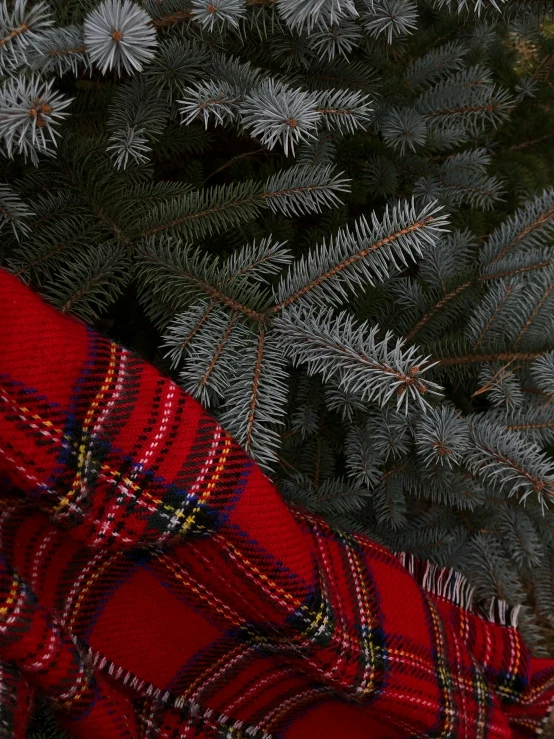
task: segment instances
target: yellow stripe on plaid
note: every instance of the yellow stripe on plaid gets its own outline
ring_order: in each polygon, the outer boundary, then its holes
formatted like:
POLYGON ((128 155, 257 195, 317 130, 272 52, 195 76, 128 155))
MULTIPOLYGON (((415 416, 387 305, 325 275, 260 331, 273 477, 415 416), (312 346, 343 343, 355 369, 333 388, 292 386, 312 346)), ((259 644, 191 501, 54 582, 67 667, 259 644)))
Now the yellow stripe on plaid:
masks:
POLYGON ((350 537, 344 536, 346 546, 347 546, 352 557, 352 562, 357 574, 360 591, 360 596, 362 600, 360 617, 362 614, 367 620, 367 633, 364 639, 364 647, 369 647, 370 653, 370 663, 371 669, 370 673, 367 677, 365 687, 357 694, 363 696, 369 695, 374 690, 374 686, 376 671, 375 667, 376 663, 376 645, 370 637, 369 630, 375 626, 374 621, 372 624, 372 614, 368 597, 367 589, 363 586, 363 569, 359 559, 354 550, 348 543, 350 537))
MULTIPOLYGON (((160 498, 154 496, 146 490, 142 490, 140 485, 118 471, 113 469, 109 464, 103 463, 100 468, 102 472, 107 473, 113 481, 120 480, 127 488, 136 492, 142 491, 142 497, 151 503, 157 512, 161 511, 166 513, 169 518, 174 517, 180 519, 186 518, 181 527, 179 533, 185 533, 190 530, 198 513, 201 509, 198 504, 191 513, 186 513, 167 504, 160 498)), ((77 443, 71 436, 64 433, 62 429, 43 418, 38 414, 34 413, 27 407, 20 404, 11 396, 11 402, 15 408, 31 420, 38 422, 59 436, 52 439, 60 444, 62 440, 72 445, 77 453, 77 443)), ((220 478, 232 446, 232 438, 224 434, 224 444, 220 459, 212 477, 198 503, 205 503, 215 488, 220 478)), ((70 503, 71 492, 61 500, 56 508, 56 512, 70 503)), ((198 529, 208 531, 207 527, 202 525, 198 529)), ((9 395, 7 388, 5 392, 9 395)))
POLYGON ((21 584, 19 578, 15 574, 12 579, 12 582, 10 587, 10 591, 5 601, 5 605, 0 608, 0 619, 3 620, 7 617, 10 608, 15 602, 19 593, 21 588, 21 584))
MULTIPOLYGON (((213 474, 204 492, 199 498, 197 504, 181 526, 180 533, 184 534, 189 531, 194 524, 197 516, 201 509, 201 505, 205 504, 208 499, 215 488, 225 467, 232 445, 232 441, 230 437, 225 434, 223 448, 220 457, 213 474)), ((201 530, 207 527, 201 526, 201 530)))
POLYGON ((106 375, 100 389, 88 409, 85 418, 83 425, 80 445, 78 451, 78 468, 71 489, 60 501, 54 512, 59 513, 62 509, 68 505, 80 487, 82 483, 85 467, 90 461, 91 452, 90 447, 87 451, 87 441, 89 437, 88 431, 101 404, 112 383, 115 373, 118 347, 114 342, 110 342, 110 360, 106 375))

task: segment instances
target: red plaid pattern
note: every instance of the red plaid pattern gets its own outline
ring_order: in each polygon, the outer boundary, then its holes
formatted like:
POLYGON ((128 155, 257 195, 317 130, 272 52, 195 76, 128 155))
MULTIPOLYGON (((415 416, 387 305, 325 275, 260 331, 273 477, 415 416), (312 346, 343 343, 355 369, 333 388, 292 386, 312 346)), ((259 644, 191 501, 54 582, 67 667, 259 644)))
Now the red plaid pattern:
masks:
POLYGON ((60 315, 10 275, 0 270, 0 620, 0 737, 22 737, 34 694, 48 697, 71 736, 108 739, 200 737, 311 739, 422 737, 529 737, 537 734, 554 699, 554 661, 531 658, 515 625, 517 612, 498 601, 487 618, 472 606, 468 586, 460 575, 391 552, 364 537, 333 530, 320 519, 286 507, 269 480, 230 436, 187 394, 133 354, 72 319, 60 315))

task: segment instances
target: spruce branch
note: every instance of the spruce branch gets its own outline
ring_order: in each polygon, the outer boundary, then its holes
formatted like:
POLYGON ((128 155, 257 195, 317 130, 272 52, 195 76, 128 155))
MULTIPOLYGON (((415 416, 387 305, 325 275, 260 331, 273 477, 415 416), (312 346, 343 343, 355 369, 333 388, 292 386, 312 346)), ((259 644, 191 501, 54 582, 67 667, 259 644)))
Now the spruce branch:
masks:
POLYGON ((36 197, 33 204, 36 217, 29 221, 30 232, 27 238, 13 250, 8 262, 13 272, 24 280, 35 279, 39 284, 53 281, 57 269, 77 260, 80 253, 93 249, 108 238, 110 233, 99 227, 94 217, 79 202, 76 198, 65 193, 55 195, 36 197))
POLYGON ((482 368, 479 374, 479 389, 472 394, 472 398, 485 393, 493 406, 508 412, 516 409, 522 405, 523 399, 523 394, 521 388, 520 380, 516 373, 511 368, 513 364, 509 362, 500 364, 496 363, 492 364, 486 363, 482 368))
POLYGON ((12 187, 4 183, 0 183, 0 233, 6 226, 10 227, 15 237, 18 241, 29 232, 30 228, 28 221, 32 218, 34 212, 12 187))
POLYGON ((170 36, 160 42, 155 58, 144 70, 141 76, 148 81, 154 84, 157 91, 166 93, 171 100, 176 100, 185 88, 201 78, 210 62, 211 56, 206 48, 194 39, 188 39, 174 38, 170 36))
POLYGON ((109 108, 109 117, 107 121, 107 129, 122 140, 129 129, 141 130, 151 142, 155 142, 159 139, 167 126, 170 115, 169 106, 164 96, 141 76, 133 78, 120 86, 113 95, 109 108))
POLYGON ((246 96, 240 106, 241 123, 250 134, 258 139, 271 150, 279 143, 283 148, 285 155, 294 155, 295 147, 302 141, 314 137, 321 114, 317 109, 318 101, 315 95, 268 79, 257 89, 246 96))
POLYGON ((451 156, 441 165, 435 171, 431 170, 430 174, 423 177, 414 184, 414 194, 420 197, 444 202, 456 206, 466 203, 474 208, 491 209, 502 197, 502 186, 496 177, 490 177, 486 175, 486 169, 490 161, 490 156, 486 150, 476 149, 462 152, 451 156))
POLYGON ((361 413, 367 410, 366 405, 358 394, 346 391, 333 381, 329 381, 325 386, 325 404, 328 411, 335 412, 341 416, 344 421, 353 422, 355 417, 361 413))
POLYGON ((140 244, 137 251, 139 262, 139 278, 142 285, 152 291, 164 302, 171 302, 172 296, 177 295, 181 304, 185 301, 191 304, 202 297, 218 303, 232 312, 261 323, 265 321, 265 312, 273 300, 269 291, 261 289, 256 282, 250 283, 241 278, 231 279, 220 260, 191 245, 172 238, 163 237, 155 239, 148 239, 140 244))
POLYGON ((496 597, 516 605, 520 604, 523 599, 523 589, 517 575, 507 561, 498 538, 493 534, 485 532, 478 532, 471 539, 464 554, 461 566, 475 589, 476 597, 490 601, 491 597, 496 597))
POLYGON ((12 6, 5 2, 0 5, 0 64, 5 71, 12 70, 27 62, 27 53, 31 51, 43 32, 47 30, 52 23, 50 11, 46 2, 40 2, 29 8, 26 0, 15 0, 12 6))
POLYGON ((493 349, 541 348, 553 322, 552 311, 554 304, 554 268, 550 266, 533 272, 522 272, 514 277, 494 281, 486 294, 475 309, 468 323, 467 332, 468 339, 473 342, 473 350, 476 351, 482 347, 493 349))
POLYGON ((503 6, 508 0, 432 0, 432 4, 436 7, 442 9, 447 8, 456 12, 461 13, 468 11, 475 13, 479 17, 485 11, 492 9, 497 12, 501 12, 503 6))
POLYGON ((398 172, 391 160, 382 155, 376 154, 369 157, 364 164, 363 182, 368 187, 371 194, 378 196, 389 196, 396 192, 398 184, 398 172))
POLYGON ((382 477, 381 483, 376 486, 372 492, 372 503, 378 523, 387 524, 394 531, 404 527, 407 521, 407 504, 405 490, 405 481, 402 474, 389 474, 382 477))
POLYGON ((427 53, 409 64, 405 72, 405 78, 413 89, 418 89, 427 85, 434 84, 448 76, 453 72, 460 71, 463 67, 465 58, 469 52, 468 47, 457 41, 452 41, 432 49, 427 53))
POLYGON ((48 286, 45 292, 45 297, 63 312, 75 315, 89 322, 93 321, 112 303, 117 299, 130 279, 129 264, 125 250, 115 242, 106 242, 95 250, 81 255, 80 259, 72 265, 58 267, 58 280, 48 286))
POLYGON ((549 396, 554 397, 554 352, 548 352, 537 359, 532 365, 530 369, 532 377, 537 387, 549 396))
MULTIPOLYGON (((204 310, 204 320, 198 322, 192 331, 187 332, 186 341, 179 342, 186 351, 182 368, 179 374, 179 379, 184 389, 209 408, 216 399, 221 401, 230 385, 240 353, 246 339, 246 329, 238 321, 239 315, 215 305, 209 312, 204 310)), ((177 316, 173 324, 174 331, 177 321, 181 322, 180 329, 185 327, 183 317, 177 316)), ((205 301, 201 307, 205 309, 205 301)))
POLYGON ((312 309, 301 311, 291 305, 275 319, 274 324, 282 350, 296 365, 305 364, 309 374, 320 374, 325 381, 332 377, 337 379, 341 388, 384 406, 391 398, 396 400, 397 408, 406 407, 415 401, 424 409, 427 405, 426 394, 439 394, 440 386, 423 378, 423 374, 433 366, 428 357, 423 357, 415 347, 405 348, 402 339, 394 339, 389 332, 385 333, 382 339, 378 338, 379 329, 364 323, 357 325, 349 314, 342 312, 335 317, 332 313, 322 314, 312 309))
POLYGON ((490 287, 488 292, 471 318, 467 330, 467 335, 472 344, 473 351, 477 351, 484 343, 489 346, 500 343, 513 324, 512 322, 518 318, 519 308, 519 299, 521 295, 522 285, 512 280, 500 280, 490 287))
POLYGON ((162 347, 167 349, 164 356, 169 359, 173 369, 179 366, 190 343, 214 310, 217 304, 216 300, 200 300, 195 304, 190 306, 187 311, 176 315, 166 329, 164 340, 162 347))
POLYGON ((418 454, 426 467, 439 466, 446 466, 451 467, 461 463, 463 455, 469 444, 469 434, 466 422, 452 409, 447 406, 430 409, 425 416, 418 420, 415 437, 418 454))
POLYGON ((331 61, 340 56, 347 58, 352 51, 359 46, 362 36, 361 28, 358 24, 351 20, 346 20, 338 24, 320 24, 312 31, 309 37, 309 42, 311 47, 320 59, 324 55, 331 61))
POLYGON ((318 487, 309 476, 297 473, 290 479, 285 481, 283 487, 284 494, 295 503, 311 511, 321 513, 327 516, 342 516, 346 514, 359 512, 370 502, 371 497, 367 489, 352 483, 342 478, 327 478, 318 487))
POLYGON ((190 15, 192 19, 201 26, 211 32, 215 29, 229 25, 233 27, 238 27, 240 21, 245 15, 246 9, 244 0, 191 0, 191 8, 190 15))
POLYGON ((508 117, 512 109, 513 101, 508 92, 494 84, 490 72, 481 66, 474 66, 462 70, 441 81, 431 88, 423 92, 415 102, 415 110, 426 118, 429 126, 443 128, 456 123, 472 133, 483 129, 486 124, 496 126, 508 117))
POLYGON ((345 453, 348 476, 353 480, 356 485, 365 486, 370 489, 374 487, 379 483, 382 472, 380 468, 382 460, 376 452, 373 439, 367 428, 361 428, 353 425, 348 434, 345 443, 345 453))
POLYGON ((354 18, 358 16, 354 0, 276 0, 277 10, 289 27, 297 31, 311 32, 316 24, 333 25, 340 25, 343 20, 354 18))
POLYGON ((292 260, 292 252, 286 248, 284 242, 276 241, 272 235, 247 244, 233 252, 224 264, 224 271, 228 276, 226 280, 234 282, 243 278, 254 279, 260 282, 268 283, 272 276, 280 273, 284 267, 289 265, 292 260))
POLYGON ((323 124, 330 130, 335 130, 341 135, 352 134, 358 130, 366 129, 372 119, 372 108, 369 96, 359 91, 337 90, 330 90, 317 93, 317 111, 322 117, 323 124))
POLYGON ((480 419, 475 418, 470 421, 470 444, 465 456, 465 462, 471 471, 481 479, 493 485, 510 497, 516 495, 520 501, 524 501, 531 495, 535 495, 543 508, 554 499, 554 465, 548 455, 535 444, 526 440, 522 435, 515 431, 509 430, 480 419))
POLYGON ((283 169, 269 178, 260 197, 264 204, 274 212, 288 217, 308 213, 321 213, 323 208, 330 208, 335 207, 342 203, 339 193, 349 192, 349 180, 343 176, 342 172, 335 174, 333 167, 328 165, 314 166, 307 166, 298 164, 287 169, 283 169))
POLYGON ((191 11, 188 9, 178 9, 174 11, 155 18, 152 21, 153 26, 157 28, 163 28, 170 27, 176 24, 188 22, 191 17, 191 11))
POLYGON ((501 538, 502 544, 508 551, 513 561, 520 567, 537 567, 544 558, 544 552, 532 520, 522 511, 512 506, 503 506, 496 517, 495 526, 501 538))
POLYGON ((442 312, 447 305, 470 287, 475 282, 471 279, 460 285, 441 297, 418 321, 406 335, 406 341, 412 341, 417 334, 436 316, 442 312))
POLYGON ((393 43, 393 39, 413 32, 417 25, 417 4, 409 0, 371 0, 369 11, 363 17, 364 28, 374 37, 384 35, 389 45, 393 43))
POLYGON ((304 166, 318 166, 333 165, 335 160, 336 147, 329 133, 325 133, 316 139, 307 141, 300 145, 298 151, 296 158, 297 163, 304 166))
POLYGON ((255 337, 242 344, 235 376, 227 394, 226 403, 220 418, 221 424, 231 432, 246 450, 267 470, 277 461, 277 450, 281 441, 277 428, 282 425, 286 408, 288 375, 282 352, 274 336, 266 335, 264 328, 260 326, 255 337))
POLYGON ((425 465, 419 471, 419 476, 414 481, 411 486, 418 497, 424 500, 443 506, 447 509, 453 508, 459 511, 473 511, 484 505, 487 499, 487 490, 479 482, 460 470, 443 464, 432 464, 429 466, 425 465))
POLYGON ((391 109, 384 117, 381 123, 381 129, 384 140, 387 145, 398 150, 403 156, 409 148, 414 151, 420 146, 424 146, 427 136, 427 125, 424 117, 412 108, 391 109))
POLYGON ((507 419, 506 428, 522 434, 532 442, 544 447, 551 445, 554 441, 554 415, 550 406, 539 406, 530 411, 526 412, 524 418, 517 418, 507 419))
POLYGON ((533 567, 533 593, 536 607, 540 614, 552 628, 554 624, 554 568, 552 560, 552 555, 550 552, 541 562, 538 567, 533 567))
POLYGON ((151 20, 144 10, 130 0, 104 0, 101 4, 87 15, 84 24, 84 33, 86 45, 92 61, 100 67, 102 74, 114 68, 119 73, 123 70, 129 74, 142 71, 144 63, 154 58, 154 48, 157 44, 155 29, 151 26, 151 20))
POLYGON ((80 28, 74 26, 63 28, 49 28, 41 32, 26 55, 26 61, 30 68, 43 75, 53 73, 60 77, 69 71, 76 75, 80 69, 84 71, 89 71, 91 66, 84 39, 83 33, 80 28))
POLYGON ((144 128, 136 129, 127 125, 127 128, 115 131, 109 139, 109 145, 106 150, 113 156, 115 165, 118 169, 126 169, 130 162, 141 164, 148 162, 148 155, 151 151, 151 147, 148 144, 148 140, 144 135, 144 128))
POLYGON ((480 273, 450 287, 453 277, 466 275, 470 269, 469 262, 474 245, 466 231, 466 235, 460 234, 465 243, 457 237, 455 241, 450 242, 448 238, 433 249, 426 252, 420 265, 420 275, 436 287, 440 287, 440 294, 423 313, 406 335, 406 339, 410 341, 436 317, 441 317, 452 303, 460 296, 465 296, 473 287, 498 280, 505 280, 529 272, 540 271, 550 268, 553 264, 551 253, 547 248, 530 250, 520 254, 508 255, 500 262, 494 262, 482 268, 480 273))
POLYGON ((440 214, 441 208, 431 204, 417 211, 414 204, 405 202, 386 210, 380 222, 373 212, 370 225, 363 215, 351 229, 345 228, 298 261, 277 287, 275 312, 301 301, 326 306, 330 302, 336 305, 343 301, 353 289, 375 284, 387 278, 391 272, 404 266, 412 259, 436 244, 447 224, 447 216, 440 214))
POLYGON ((517 335, 512 341, 512 347, 520 347, 522 342, 535 344, 537 339, 541 344, 549 333, 550 327, 554 325, 554 318, 553 314, 554 306, 554 268, 550 267, 534 275, 534 280, 526 284, 525 297, 522 313, 524 321, 517 335))
POLYGON ((357 62, 352 59, 346 60, 336 59, 332 62, 323 59, 313 60, 308 69, 302 71, 302 78, 309 89, 315 90, 338 89, 347 89, 361 91, 371 95, 374 94, 377 83, 376 75, 373 69, 362 62, 357 62))
POLYGON ((481 261, 482 266, 495 264, 516 250, 524 250, 541 247, 548 244, 554 234, 554 188, 550 188, 528 201, 503 223, 489 236, 482 252, 481 261))
POLYGON ((513 254, 507 254, 502 260, 494 261, 487 265, 481 267, 481 274, 476 276, 475 280, 484 283, 489 282, 494 280, 505 279, 530 272, 536 271, 540 272, 553 266, 554 262, 554 258, 551 249, 547 247, 531 249, 520 252, 515 251, 513 254))
POLYGON ((52 90, 54 81, 44 82, 34 75, 6 79, 0 93, 0 135, 10 159, 17 151, 37 165, 39 153, 52 155, 56 149, 58 133, 55 126, 69 114, 65 110, 72 101, 52 90))
POLYGON ((323 207, 333 207, 341 203, 339 194, 347 191, 347 180, 333 172, 333 168, 328 166, 315 167, 296 165, 273 174, 265 183, 248 181, 229 186, 219 186, 199 191, 193 191, 177 198, 169 199, 155 208, 138 224, 138 237, 150 236, 167 231, 177 231, 196 238, 219 232, 257 217, 263 209, 269 208, 274 212, 288 216, 321 211, 323 207))
POLYGON ((211 122, 216 126, 234 122, 238 116, 238 106, 242 99, 240 92, 231 84, 225 80, 205 80, 194 84, 181 91, 181 96, 178 101, 182 118, 183 125, 187 125, 200 118, 206 129, 211 122))
POLYGON ((398 461, 404 459, 410 451, 413 445, 413 437, 410 418, 390 407, 372 408, 367 417, 365 428, 365 435, 372 440, 372 446, 375 451, 384 462, 392 460, 398 461))
POLYGON ((493 352, 482 354, 471 354, 448 356, 438 359, 437 365, 441 367, 446 367, 458 365, 480 364, 490 362, 511 362, 515 361, 528 362, 532 362, 541 356, 543 352, 515 352, 505 351, 503 352, 493 352))

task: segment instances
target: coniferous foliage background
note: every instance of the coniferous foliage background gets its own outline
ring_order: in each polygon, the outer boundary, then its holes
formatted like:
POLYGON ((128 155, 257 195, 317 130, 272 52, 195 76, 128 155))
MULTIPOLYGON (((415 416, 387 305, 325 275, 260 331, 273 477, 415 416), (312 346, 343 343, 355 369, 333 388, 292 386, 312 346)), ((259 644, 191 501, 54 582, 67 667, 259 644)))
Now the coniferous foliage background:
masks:
POLYGON ((520 625, 536 653, 551 652, 554 609, 554 29, 551 4, 542 0, 162 0, 51 0, 36 4, 19 2, 4 4, 0 17, 0 168, 0 264, 35 286, 61 310, 79 316, 160 366, 210 409, 263 466, 289 500, 318 511, 339 526, 368 534, 391 547, 464 571, 485 610, 493 595, 522 606, 520 625))

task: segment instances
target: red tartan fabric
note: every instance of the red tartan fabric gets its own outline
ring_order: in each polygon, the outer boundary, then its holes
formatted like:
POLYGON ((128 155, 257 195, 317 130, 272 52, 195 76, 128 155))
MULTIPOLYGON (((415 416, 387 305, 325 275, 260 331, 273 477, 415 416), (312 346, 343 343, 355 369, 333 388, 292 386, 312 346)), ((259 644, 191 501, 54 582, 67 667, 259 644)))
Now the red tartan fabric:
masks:
POLYGON ((259 468, 192 398, 139 358, 75 320, 60 315, 14 278, 0 269, 0 737, 23 737, 34 695, 49 698, 70 736, 107 739, 226 737, 237 739, 360 739, 370 737, 530 737, 537 734, 554 699, 554 661, 531 658, 515 625, 516 611, 494 602, 489 619, 472 606, 467 584, 458 574, 396 555, 366 538, 333 530, 320 519, 287 507, 259 468))

